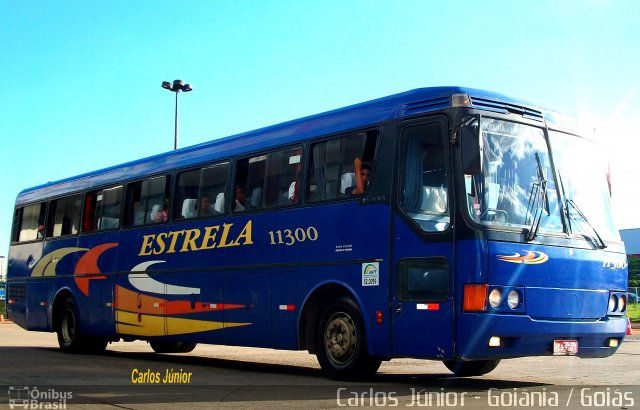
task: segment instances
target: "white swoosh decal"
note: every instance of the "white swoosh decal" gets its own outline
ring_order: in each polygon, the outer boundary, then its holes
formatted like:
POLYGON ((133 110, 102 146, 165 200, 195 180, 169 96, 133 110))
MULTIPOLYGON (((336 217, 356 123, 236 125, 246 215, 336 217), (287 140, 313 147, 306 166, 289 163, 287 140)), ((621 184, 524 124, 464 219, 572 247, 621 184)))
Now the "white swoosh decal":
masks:
POLYGON ((130 284, 141 291, 159 294, 181 295, 200 294, 200 289, 198 288, 188 287, 166 284, 150 277, 145 271, 152 265, 159 263, 163 263, 166 261, 160 260, 154 260, 141 263, 132 268, 131 272, 144 272, 142 273, 132 273, 128 275, 130 284))

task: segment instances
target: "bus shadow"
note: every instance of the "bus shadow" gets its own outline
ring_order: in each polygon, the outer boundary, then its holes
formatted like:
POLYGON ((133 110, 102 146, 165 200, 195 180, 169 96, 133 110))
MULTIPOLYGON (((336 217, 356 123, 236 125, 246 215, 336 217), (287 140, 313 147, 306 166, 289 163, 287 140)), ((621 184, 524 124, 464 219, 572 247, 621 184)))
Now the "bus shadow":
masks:
MULTIPOLYGON (((169 367, 202 366, 208 369, 219 369, 266 374, 310 377, 312 379, 322 379, 324 384, 337 385, 344 385, 344 382, 329 379, 320 369, 288 364, 256 362, 237 359, 231 359, 199 356, 195 355, 180 355, 160 354, 148 352, 130 352, 108 351, 104 353, 111 357, 119 357, 161 363, 170 364, 169 367)), ((405 373, 399 374, 377 373, 363 380, 359 380, 355 385, 398 385, 407 387, 459 389, 467 391, 475 390, 484 391, 491 388, 504 389, 542 387, 552 385, 547 383, 506 380, 493 378, 489 375, 478 377, 461 377, 448 373, 405 373)))
MULTIPOLYGON (((177 369, 192 366, 213 370, 218 369, 265 374, 297 376, 303 376, 315 379, 323 379, 326 383, 334 385, 343 385, 345 382, 330 380, 320 369, 281 363, 268 363, 245 360, 198 356, 197 353, 188 355, 182 354, 160 354, 152 352, 129 352, 106 350, 103 354, 81 355, 85 359, 92 357, 98 360, 102 357, 108 357, 114 359, 142 360, 146 362, 161 363, 168 365, 163 367, 177 369)), ((490 374, 478 377, 459 377, 451 373, 426 373, 404 373, 400 374, 386 373, 377 373, 364 380, 360 380, 356 383, 365 385, 376 384, 385 385, 389 384, 409 386, 472 390, 486 391, 491 388, 506 389, 552 386, 548 383, 517 381, 492 378, 490 374)), ((30 349, 35 349, 59 354, 58 348, 48 347, 37 347, 35 348, 10 348, 15 350, 30 349)), ((79 357, 74 354, 67 357, 79 357)))
POLYGON ((92 403, 127 404, 146 403, 152 395, 155 403, 220 402, 300 401, 304 403, 311 401, 323 401, 334 404, 339 399, 378 397, 396 398, 402 402, 410 403, 417 397, 424 399, 428 395, 436 401, 448 394, 476 398, 486 396, 488 389, 507 390, 539 390, 547 388, 548 384, 498 379, 490 376, 463 378, 448 373, 376 374, 366 380, 345 382, 328 379, 320 369, 281 363, 269 363, 191 355, 176 355, 147 352, 127 352, 108 350, 99 355, 65 355, 52 347, 14 347, 2 349, 7 357, 16 357, 33 354, 34 350, 46 353, 45 361, 58 368, 65 367, 68 374, 79 372, 78 361, 88 370, 99 368, 110 371, 125 369, 126 379, 109 377, 103 384, 69 386, 77 399, 92 403), (134 368, 162 373, 159 377, 164 378, 165 369, 193 372, 194 378, 188 383, 134 383, 129 377, 134 368), (101 401, 105 393, 114 393, 117 401, 101 401))

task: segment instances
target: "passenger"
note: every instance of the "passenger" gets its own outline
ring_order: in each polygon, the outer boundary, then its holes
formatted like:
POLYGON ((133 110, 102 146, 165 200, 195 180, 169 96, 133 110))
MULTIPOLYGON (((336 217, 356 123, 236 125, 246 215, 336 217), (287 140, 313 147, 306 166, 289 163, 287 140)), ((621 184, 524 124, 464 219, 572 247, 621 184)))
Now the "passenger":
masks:
POLYGON ((43 223, 39 222, 37 229, 37 239, 39 240, 44 238, 44 232, 45 228, 43 223))
POLYGON ((350 195, 360 195, 364 193, 368 186, 370 181, 371 171, 371 167, 366 164, 363 164, 361 159, 357 156, 354 161, 356 185, 352 191, 350 195))
POLYGON ((153 217, 153 222, 165 222, 168 220, 169 210, 168 200, 164 199, 162 209, 158 210, 153 217))
POLYGON ((203 195, 200 199, 199 214, 200 216, 205 215, 209 215, 210 213, 210 200, 208 196, 207 195, 203 195))
POLYGON ((234 189, 234 211, 239 212, 245 211, 247 207, 246 202, 246 192, 244 186, 240 185, 237 185, 234 189))

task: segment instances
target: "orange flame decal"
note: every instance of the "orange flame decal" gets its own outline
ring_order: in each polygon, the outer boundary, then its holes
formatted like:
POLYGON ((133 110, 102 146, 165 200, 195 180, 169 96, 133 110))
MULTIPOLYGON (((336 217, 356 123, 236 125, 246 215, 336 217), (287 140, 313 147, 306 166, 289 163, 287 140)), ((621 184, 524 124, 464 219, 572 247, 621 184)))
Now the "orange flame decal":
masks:
POLYGON ((80 258, 74 271, 74 280, 80 291, 87 297, 89 293, 89 280, 102 279, 106 279, 106 276, 102 275, 96 275, 100 272, 97 262, 98 259, 102 253, 111 248, 118 246, 118 243, 105 243, 91 249, 80 258))
POLYGON ((513 263, 526 264, 541 264, 546 262, 550 258, 545 253, 537 251, 529 251, 527 250, 525 255, 520 255, 518 252, 513 255, 497 255, 497 258, 502 261, 513 263))

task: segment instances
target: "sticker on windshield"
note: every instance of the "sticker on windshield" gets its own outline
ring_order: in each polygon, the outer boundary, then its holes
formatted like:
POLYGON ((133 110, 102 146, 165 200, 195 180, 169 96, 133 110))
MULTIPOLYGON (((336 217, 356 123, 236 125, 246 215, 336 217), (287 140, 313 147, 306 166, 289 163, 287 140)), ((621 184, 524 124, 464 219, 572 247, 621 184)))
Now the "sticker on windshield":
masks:
POLYGON ((379 286, 379 263, 377 262, 362 263, 362 286, 379 286))
POLYGON ((529 251, 527 250, 525 255, 521 255, 520 253, 515 253, 512 255, 497 255, 497 258, 502 261, 513 263, 528 264, 541 264, 547 262, 549 258, 547 254, 539 251, 529 251))

